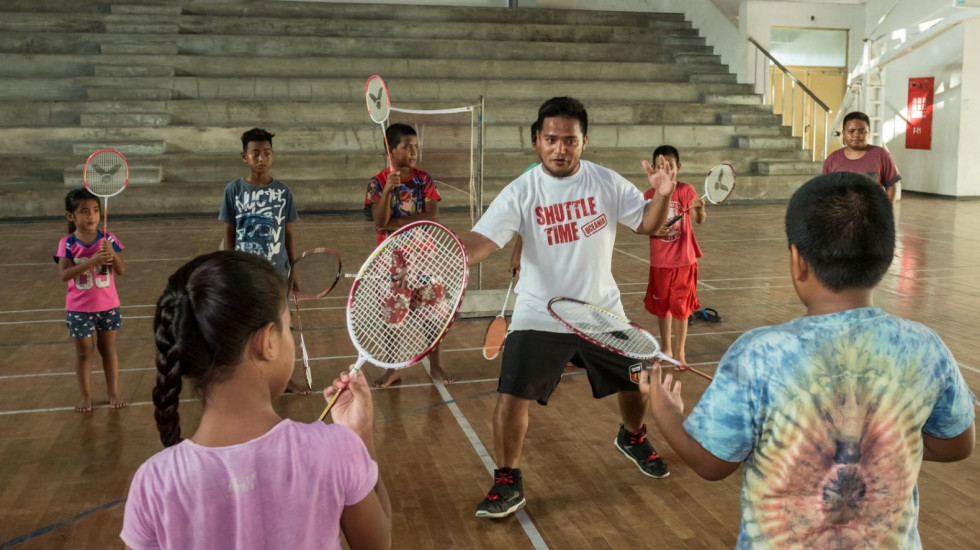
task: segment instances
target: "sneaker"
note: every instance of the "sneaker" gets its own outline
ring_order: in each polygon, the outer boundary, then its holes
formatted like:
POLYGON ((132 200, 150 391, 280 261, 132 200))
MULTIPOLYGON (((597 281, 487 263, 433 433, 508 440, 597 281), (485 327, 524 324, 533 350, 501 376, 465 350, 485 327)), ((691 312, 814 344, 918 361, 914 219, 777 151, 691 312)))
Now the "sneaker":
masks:
POLYGON ((505 517, 524 507, 526 503, 523 491, 522 475, 520 469, 501 468, 494 471, 495 482, 486 497, 478 506, 475 517, 500 518, 505 517))
POLYGON ((618 435, 614 443, 617 449, 624 455, 635 463, 643 474, 656 478, 664 478, 669 476, 669 467, 646 438, 646 426, 644 425, 635 433, 631 433, 621 425, 618 435))

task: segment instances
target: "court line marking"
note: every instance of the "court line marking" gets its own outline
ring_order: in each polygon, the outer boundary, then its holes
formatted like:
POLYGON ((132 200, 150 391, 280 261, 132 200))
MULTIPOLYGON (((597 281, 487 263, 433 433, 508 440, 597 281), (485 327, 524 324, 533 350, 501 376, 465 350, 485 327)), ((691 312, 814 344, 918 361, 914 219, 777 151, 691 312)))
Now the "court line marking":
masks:
POLYGON ((126 502, 127 498, 121 498, 91 509, 85 510, 69 518, 63 519, 26 534, 18 536, 0 543, 0 550, 11 547, 48 533, 56 529, 70 525, 96 513, 110 509, 126 502))
MULTIPOLYGON (((443 383, 431 374, 428 358, 424 358, 423 364, 433 383, 440 395, 445 401, 447 407, 464 433, 490 475, 493 476, 496 465, 486 448, 483 444, 443 383)), ((514 513, 535 550, 549 550, 543 538, 526 511, 525 507, 514 513)))

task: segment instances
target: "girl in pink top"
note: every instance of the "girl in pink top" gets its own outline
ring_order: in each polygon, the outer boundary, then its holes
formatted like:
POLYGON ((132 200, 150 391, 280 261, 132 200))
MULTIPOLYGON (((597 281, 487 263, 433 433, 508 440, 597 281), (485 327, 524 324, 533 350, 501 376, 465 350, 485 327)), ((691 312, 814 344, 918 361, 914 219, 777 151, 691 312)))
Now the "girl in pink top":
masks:
POLYGON ((327 398, 349 385, 332 410, 333 424, 303 424, 279 417, 272 403, 282 393, 293 370, 295 354, 285 285, 270 262, 258 256, 236 251, 221 251, 198 257, 174 272, 158 302, 154 322, 158 375, 153 397, 157 427, 165 449, 150 458, 136 471, 127 501, 121 537, 129 549, 193 549, 342 548, 341 531, 352 550, 390 548, 390 503, 374 460, 373 405, 365 376, 343 374, 323 393, 327 398), (191 380, 203 401, 200 423, 191 438, 182 441, 178 410, 183 377, 191 380))
POLYGON ((118 381, 118 362, 115 344, 117 330, 121 327, 120 304, 115 285, 115 276, 125 273, 125 265, 121 253, 124 247, 113 234, 105 235, 100 230, 100 203, 98 198, 85 189, 77 189, 68 193, 65 199, 66 216, 68 220, 68 234, 61 239, 54 255, 62 280, 67 282, 66 307, 66 322, 76 347, 76 371, 82 399, 75 408, 76 413, 92 411, 91 392, 91 357, 96 344, 101 356, 106 380, 109 406, 114 409, 126 407, 127 403, 121 398, 118 381), (93 333, 97 340, 93 344, 93 333))

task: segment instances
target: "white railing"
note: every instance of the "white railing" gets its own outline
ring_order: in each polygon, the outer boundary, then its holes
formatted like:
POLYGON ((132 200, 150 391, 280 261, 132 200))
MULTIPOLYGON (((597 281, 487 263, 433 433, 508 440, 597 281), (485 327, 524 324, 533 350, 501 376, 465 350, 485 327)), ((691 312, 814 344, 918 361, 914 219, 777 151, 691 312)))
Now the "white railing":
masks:
MULTIPOLYGON (((796 96, 797 88, 802 92, 802 105, 800 110, 801 148, 806 149, 810 146, 813 162, 818 160, 818 149, 816 143, 818 110, 823 112, 825 130, 829 121, 830 108, 752 37, 748 37, 748 42, 755 46, 756 61, 753 68, 754 83, 763 82, 764 104, 772 107, 774 113, 776 106, 774 102, 776 90, 780 89, 782 119, 786 121, 787 100, 789 100, 789 121, 795 135, 797 125, 796 96), (780 71, 778 86, 775 78, 770 75, 769 63, 780 71), (770 63, 759 62, 758 56, 760 52, 770 63), (763 74, 760 81, 758 74, 760 70, 763 74), (807 113, 811 115, 807 126, 807 113), (787 94, 787 82, 789 89, 787 94)), ((829 145, 829 137, 824 144, 822 155, 825 156, 829 145)))

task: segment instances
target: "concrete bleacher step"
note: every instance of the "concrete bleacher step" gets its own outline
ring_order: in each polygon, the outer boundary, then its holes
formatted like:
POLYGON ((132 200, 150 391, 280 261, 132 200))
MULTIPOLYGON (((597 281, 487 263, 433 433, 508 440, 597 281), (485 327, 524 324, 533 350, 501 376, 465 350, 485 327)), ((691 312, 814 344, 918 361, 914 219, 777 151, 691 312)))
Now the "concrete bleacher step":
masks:
POLYGON ((99 149, 115 149, 121 152, 124 156, 149 155, 162 155, 166 153, 166 142, 161 140, 132 140, 130 141, 81 141, 72 143, 72 154, 77 155, 88 155, 99 149))
POLYGON ((169 100, 173 98, 173 90, 166 88, 131 88, 123 86, 105 86, 87 87, 85 91, 88 100, 103 101, 109 100, 114 101, 126 100, 139 101, 169 100))
POLYGON ((692 26, 680 13, 648 13, 590 10, 552 9, 523 9, 413 5, 411 10, 394 10, 387 4, 341 3, 322 4, 302 2, 225 2, 209 1, 186 4, 182 12, 186 15, 218 15, 236 17, 254 17, 307 18, 314 17, 370 20, 375 21, 393 19, 408 22, 421 21, 433 24, 448 22, 489 22, 515 24, 600 25, 612 25, 628 27, 654 28, 677 25, 692 26))
POLYGON ((744 105, 762 105, 762 99, 760 95, 748 93, 706 93, 703 98, 704 103, 716 103, 744 105))
POLYGON ((100 64, 94 66, 94 76, 99 77, 172 77, 176 74, 173 65, 128 65, 106 64, 100 64))
MULTIPOLYGON (((203 124, 218 127, 239 127, 268 126, 274 129, 301 128, 328 125, 372 125, 362 100, 343 102, 297 102, 278 99, 261 101, 209 100, 153 101, 50 101, 10 100, 0 103, 0 126, 9 127, 67 126, 79 124, 81 113, 167 113, 172 126, 203 124)), ((587 104, 591 119, 596 124, 716 124, 741 128, 767 128, 772 133, 779 132, 775 117, 763 111, 761 106, 747 106, 716 104, 711 105, 694 102, 658 102, 610 103, 594 101, 587 104), (765 116, 757 121, 754 114, 760 112, 765 116), (747 118, 728 115, 745 113, 747 118)), ((485 117, 486 124, 509 124, 526 128, 534 118, 541 99, 500 102, 487 100, 485 117)), ((418 109, 436 109, 469 105, 475 101, 448 105, 444 102, 396 102, 395 107, 418 109)), ((400 113, 392 113, 392 121, 402 120, 400 113)))
POLYGON ((801 147, 801 142, 800 138, 789 136, 738 136, 738 147, 744 149, 767 149, 784 148, 801 147))
MULTIPOLYGON (((141 43, 133 41, 125 41, 127 42, 103 43, 100 46, 100 53, 110 55, 175 55, 179 53, 179 49, 176 43, 171 42, 145 43, 141 43)), ((132 38, 127 35, 127 39, 132 40, 132 38)))
MULTIPOLYGON (((129 185, 157 185, 161 183, 163 179, 163 168, 157 165, 137 164, 133 164, 133 159, 126 159, 130 163, 129 170, 129 185)), ((84 186, 84 180, 83 176, 84 164, 80 164, 70 168, 66 168, 63 173, 63 185, 71 187, 79 187, 84 186)))
POLYGON ((156 128, 168 126, 170 122, 170 115, 164 112, 138 112, 120 113, 111 112, 92 113, 88 113, 80 115, 80 124, 84 127, 111 127, 115 128, 128 127, 152 127, 156 128))
POLYGON ((822 170, 822 162, 816 162, 774 159, 760 159, 756 164, 756 171, 761 175, 819 175, 822 170))
POLYGON ((126 22, 110 23, 108 22, 104 24, 106 33, 129 34, 177 34, 181 30, 179 25, 171 23, 134 23, 126 22))
POLYGON ((142 15, 165 16, 179 16, 182 12, 182 6, 174 4, 139 4, 135 3, 129 4, 113 2, 110 8, 110 13, 124 15, 142 15))

